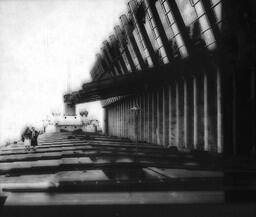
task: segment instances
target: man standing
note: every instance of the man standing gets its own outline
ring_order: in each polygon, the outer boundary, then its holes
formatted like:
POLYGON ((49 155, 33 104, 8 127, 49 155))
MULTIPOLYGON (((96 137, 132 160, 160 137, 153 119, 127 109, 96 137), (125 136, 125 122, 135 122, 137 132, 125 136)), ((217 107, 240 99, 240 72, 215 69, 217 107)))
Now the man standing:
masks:
POLYGON ((38 145, 37 139, 39 134, 39 132, 34 129, 36 128, 32 127, 32 131, 31 144, 32 148, 35 150, 37 145, 38 145))
POLYGON ((27 126, 25 130, 22 134, 22 141, 23 141, 25 146, 25 150, 30 150, 31 143, 32 133, 31 129, 28 127, 27 126))

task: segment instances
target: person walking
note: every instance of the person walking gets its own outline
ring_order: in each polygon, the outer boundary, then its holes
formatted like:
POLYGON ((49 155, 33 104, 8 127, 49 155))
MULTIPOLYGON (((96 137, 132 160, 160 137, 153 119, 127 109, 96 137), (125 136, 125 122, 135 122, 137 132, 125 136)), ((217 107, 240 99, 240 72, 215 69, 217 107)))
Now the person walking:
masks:
POLYGON ((37 140, 39 134, 38 130, 37 132, 33 126, 32 129, 32 134, 31 141, 31 145, 33 149, 34 150, 35 150, 37 145, 38 145, 38 141, 37 140))
POLYGON ((30 150, 31 143, 32 133, 31 129, 28 127, 26 127, 26 128, 22 134, 22 140, 24 143, 26 152, 28 150, 30 150))

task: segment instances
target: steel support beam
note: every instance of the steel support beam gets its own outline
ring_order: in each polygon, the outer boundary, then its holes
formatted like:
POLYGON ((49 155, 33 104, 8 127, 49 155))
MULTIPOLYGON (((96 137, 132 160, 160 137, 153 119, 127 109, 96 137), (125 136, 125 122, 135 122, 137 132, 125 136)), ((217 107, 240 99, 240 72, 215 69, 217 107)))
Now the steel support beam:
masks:
POLYGON ((149 37, 145 28, 144 23, 142 19, 145 19, 143 18, 146 14, 141 14, 143 10, 143 13, 144 13, 144 10, 143 5, 141 5, 137 8, 136 8, 137 6, 134 0, 130 0, 128 4, 133 17, 135 23, 137 24, 138 30, 140 32, 143 39, 146 47, 149 53, 149 55, 152 61, 154 66, 156 66, 160 63, 158 61, 152 45, 150 41, 149 37), (137 11, 138 10, 140 11, 137 11))
POLYGON ((176 0, 167 0, 171 9, 173 15, 176 21, 178 28, 183 39, 189 55, 192 55, 193 51, 193 45, 191 40, 189 36, 187 28, 184 22, 181 14, 178 7, 176 2, 174 1, 176 0))
POLYGON ((126 39, 124 39, 125 35, 126 34, 123 34, 121 29, 120 26, 115 26, 114 29, 116 36, 118 39, 122 49, 123 49, 124 52, 126 56, 128 61, 131 68, 131 71, 134 72, 136 71, 136 68, 133 60, 129 50, 127 46, 128 41, 127 43, 126 39), (126 42, 123 41, 125 40, 126 42))
POLYGON ((146 5, 150 10, 152 14, 153 19, 156 24, 157 27, 156 27, 159 33, 159 36, 163 44, 163 46, 167 55, 168 60, 171 61, 172 61, 173 57, 172 52, 173 54, 172 49, 169 42, 167 37, 162 23, 159 15, 156 9, 156 0, 144 0, 144 1, 146 5))
POLYGON ((129 22, 126 15, 122 15, 120 18, 122 24, 125 31, 126 35, 129 40, 134 51, 139 63, 141 68, 143 69, 145 68, 145 64, 141 54, 139 50, 138 46, 132 32, 133 31, 131 25, 133 24, 129 23, 129 22))

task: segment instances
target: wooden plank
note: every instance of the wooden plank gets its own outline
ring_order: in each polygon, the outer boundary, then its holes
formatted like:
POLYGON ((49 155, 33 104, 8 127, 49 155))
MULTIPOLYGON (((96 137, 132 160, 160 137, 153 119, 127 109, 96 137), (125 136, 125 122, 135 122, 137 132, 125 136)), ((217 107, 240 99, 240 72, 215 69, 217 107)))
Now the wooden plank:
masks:
POLYGON ((199 178, 208 177, 206 178, 213 177, 224 177, 224 173, 220 171, 213 171, 197 170, 179 169, 166 169, 152 168, 148 168, 151 169, 153 171, 158 173, 166 177, 173 178, 180 178, 197 177, 201 177, 199 178))
POLYGON ((166 192, 133 192, 125 193, 127 192, 115 193, 67 193, 52 194, 44 193, 13 193, 9 195, 4 206, 49 206, 82 205, 110 205, 125 204, 129 205, 134 204, 185 204, 218 203, 224 203, 224 193, 218 191, 202 192, 198 191, 192 192, 182 192, 168 191, 166 192))
POLYGON ((102 170, 90 170, 86 171, 63 171, 56 174, 55 180, 56 182, 67 181, 77 181, 81 182, 96 181, 108 181, 109 179, 102 170))

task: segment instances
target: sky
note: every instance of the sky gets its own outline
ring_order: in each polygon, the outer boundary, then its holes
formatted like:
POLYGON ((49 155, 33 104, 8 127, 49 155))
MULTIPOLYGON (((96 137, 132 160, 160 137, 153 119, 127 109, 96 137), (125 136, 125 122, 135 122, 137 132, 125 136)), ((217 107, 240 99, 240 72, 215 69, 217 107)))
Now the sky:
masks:
MULTIPOLYGON (((127 11, 127 0, 0 0, 0 105, 0 144, 9 139, 15 139, 19 137, 20 131, 26 124, 30 124, 38 126, 42 126, 42 120, 53 111, 63 112, 63 94, 67 89, 68 78, 72 90, 80 89, 83 82, 90 81, 90 76, 89 72, 95 60, 96 53, 99 52, 103 41, 113 32, 114 25, 119 24, 119 16, 123 13, 127 11)), ((86 108, 92 116, 97 118, 102 122, 102 109, 99 101, 98 102, 77 106, 77 111, 86 108)))

